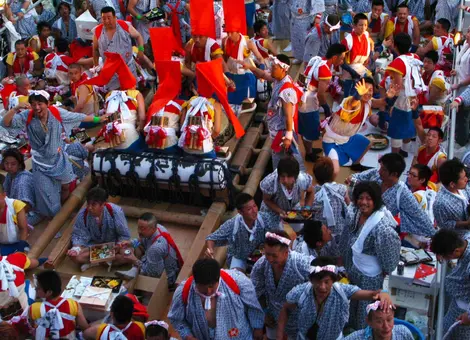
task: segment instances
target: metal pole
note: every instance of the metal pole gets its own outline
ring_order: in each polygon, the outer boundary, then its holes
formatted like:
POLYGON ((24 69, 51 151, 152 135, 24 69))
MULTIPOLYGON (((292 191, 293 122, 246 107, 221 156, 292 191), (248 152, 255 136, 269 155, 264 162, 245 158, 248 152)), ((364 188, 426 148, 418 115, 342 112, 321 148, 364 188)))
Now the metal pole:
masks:
MULTIPOLYGON (((440 284, 438 306, 438 310, 436 330, 436 339, 441 340, 443 337, 443 326, 445 303, 445 280, 446 276, 447 262, 444 262, 439 266, 440 270, 440 284)), ((455 137, 456 119, 457 109, 452 109, 450 113, 450 129, 448 139, 448 159, 452 159, 454 156, 455 141, 455 137)), ((464 12, 460 7, 457 25, 457 32, 462 32, 462 27, 464 12)), ((456 47, 454 51, 453 68, 455 70, 457 57, 456 56, 460 49, 460 47, 456 47)), ((456 98, 457 93, 455 89, 452 94, 452 98, 456 98)), ((458 81, 455 75, 452 82, 454 84, 458 81)), ((460 0, 460 6, 464 5, 465 0, 460 0)))

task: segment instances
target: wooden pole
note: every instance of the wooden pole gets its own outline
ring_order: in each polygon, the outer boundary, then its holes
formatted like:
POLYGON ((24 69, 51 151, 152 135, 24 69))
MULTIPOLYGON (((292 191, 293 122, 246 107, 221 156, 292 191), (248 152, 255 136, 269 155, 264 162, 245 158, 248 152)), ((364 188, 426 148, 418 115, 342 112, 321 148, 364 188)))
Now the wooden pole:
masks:
POLYGON ((71 194, 58 213, 49 223, 44 231, 39 238, 34 244, 28 254, 29 257, 37 259, 47 247, 51 241, 60 230, 70 216, 84 200, 87 193, 92 184, 91 176, 89 173, 71 194))
POLYGON ((175 224, 179 225, 183 224, 184 225, 199 227, 203 224, 204 220, 204 216, 194 215, 183 213, 178 213, 158 210, 152 209, 141 208, 133 206, 121 205, 122 210, 127 217, 135 218, 139 218, 143 213, 148 212, 153 213, 157 218, 157 220, 161 221, 175 224))
POLYGON ((271 158, 271 138, 267 138, 262 148, 252 169, 251 168, 251 173, 244 187, 243 192, 247 193, 254 197, 255 194, 261 180, 263 178, 266 167, 271 158))

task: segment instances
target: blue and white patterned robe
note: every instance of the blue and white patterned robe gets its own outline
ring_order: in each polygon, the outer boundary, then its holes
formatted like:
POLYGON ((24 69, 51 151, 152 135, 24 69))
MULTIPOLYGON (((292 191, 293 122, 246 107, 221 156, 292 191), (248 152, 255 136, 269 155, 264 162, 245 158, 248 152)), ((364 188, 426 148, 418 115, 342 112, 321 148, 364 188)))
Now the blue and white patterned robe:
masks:
POLYGON ((32 149, 33 160, 32 165, 35 193, 36 210, 43 216, 55 216, 61 208, 60 192, 62 183, 70 183, 75 177, 72 166, 63 150, 64 146, 64 142, 62 136, 63 131, 69 131, 70 129, 79 125, 87 115, 71 112, 58 108, 63 124, 62 124, 49 112, 47 124, 47 133, 43 127, 40 120, 34 116, 29 124, 26 124, 29 112, 29 109, 14 115, 11 125, 8 129, 25 129, 32 149))
MULTIPOLYGON (((184 43, 188 40, 188 36, 190 31, 190 28, 189 30, 185 28, 185 23, 189 25, 189 22, 186 22, 184 18, 187 12, 185 6, 186 6, 186 2, 185 1, 181 1, 179 5, 176 9, 179 13, 183 13, 178 15, 180 25, 180 29, 182 40, 183 44, 184 43)), ((178 3, 178 0, 166 0, 165 3, 162 8, 167 14, 169 22, 167 26, 171 26, 171 20, 172 10, 169 5, 173 7, 178 3)))
POLYGON ((457 22, 458 13, 459 13, 458 7, 460 4, 460 0, 437 0, 435 11, 435 23, 438 19, 443 18, 448 19, 451 24, 451 30, 456 26, 457 22))
MULTIPOLYGON (((411 192, 404 183, 398 183, 381 194, 384 203, 393 216, 400 214, 400 231, 417 235, 426 236, 430 236, 434 235, 436 231, 430 219, 426 213, 421 207, 411 192), (400 185, 404 186, 399 197, 397 198, 400 185)), ((354 178, 360 181, 374 181, 381 185, 382 183, 377 169, 371 169, 364 172, 352 175, 354 178)))
POLYGON ((69 21, 69 25, 68 30, 62 18, 60 17, 56 20, 52 26, 52 28, 57 30, 60 31, 61 37, 62 38, 66 40, 70 43, 75 39, 77 38, 78 34, 75 19, 71 14, 69 21))
MULTIPOLYGON (((354 264, 352 258, 353 256, 352 247, 361 233, 357 227, 360 215, 358 209, 351 204, 348 210, 347 217, 347 225, 343 232, 340 241, 340 249, 343 253, 343 262, 349 277, 351 284, 356 285, 365 290, 377 290, 382 289, 384 280, 386 273, 391 273, 397 266, 400 259, 400 252, 401 244, 400 239, 394 228, 394 222, 390 216, 386 215, 380 221, 371 231, 365 240, 362 253, 377 257, 379 263, 382 269, 382 273, 374 277, 365 276, 354 264)), ((360 329, 365 327, 366 306, 370 302, 364 301, 351 301, 351 317, 354 329, 360 329)))
POLYGON ((291 35, 290 34, 290 19, 291 15, 290 6, 292 0, 277 0, 273 2, 272 13, 272 29, 273 33, 276 38, 281 40, 290 39, 291 35))
MULTIPOLYGON (((286 300, 287 294, 296 286, 300 284, 305 283, 308 279, 311 260, 308 256, 296 252, 290 251, 282 275, 279 281, 276 285, 271 264, 266 260, 265 256, 261 257, 254 265, 251 274, 251 279, 255 287, 257 298, 265 297, 267 306, 266 313, 274 318, 274 320, 278 320, 280 312, 286 300)), ((290 315, 285 331, 291 337, 295 337, 297 333, 297 320, 298 314, 295 310, 290 315)))
POLYGON ((90 172, 90 167, 86 161, 88 157, 89 153, 87 149, 78 141, 65 145, 65 151, 67 154, 69 159, 73 160, 72 164, 73 170, 75 174, 80 181, 90 172))
POLYGON ((325 34, 323 26, 323 21, 320 25, 320 36, 319 36, 317 27, 315 26, 310 29, 306 35, 304 44, 305 44, 303 59, 303 61, 309 63, 310 59, 316 56, 325 57, 328 49, 331 45, 336 43, 340 43, 340 30, 336 30, 329 34, 325 34))
MULTIPOLYGON (((414 338, 411 332, 408 328, 403 325, 395 325, 392 332, 392 336, 391 340, 413 340, 414 338)), ((344 338, 342 339, 345 340, 373 340, 373 336, 367 336, 366 334, 366 330, 360 330, 355 332, 344 338)))
POLYGON ((50 10, 44 8, 41 14, 38 14, 35 18, 36 23, 43 22, 51 23, 55 17, 56 15, 55 13, 50 10))
MULTIPOLYGON (((28 39, 34 35, 37 34, 37 30, 34 16, 30 13, 26 13, 24 17, 16 22, 14 26, 18 33, 21 35, 22 39, 28 39)), ((21 9, 25 1, 17 0, 12 0, 10 3, 10 9, 15 16, 21 9)))
MULTIPOLYGON (((160 278, 165 269, 167 276, 169 286, 170 285, 175 284, 180 268, 178 264, 178 259, 175 250, 170 246, 164 237, 160 237, 152 244, 153 239, 161 233, 157 230, 150 238, 143 238, 141 244, 145 251, 145 252, 142 258, 141 274, 147 276, 160 278)), ((161 225, 157 225, 161 232, 169 233, 168 230, 161 225)))
POLYGON ((349 317, 349 301, 352 295, 361 289, 357 286, 345 284, 335 283, 331 289, 331 291, 325 303, 321 314, 317 316, 317 308, 314 297, 312 284, 307 282, 294 287, 287 295, 287 302, 293 304, 297 304, 298 318, 298 329, 297 340, 304 340, 308 331, 314 324, 315 320, 319 327, 318 332, 320 340, 336 340, 342 333, 344 327, 348 321, 349 317))
POLYGON ((232 257, 242 260, 246 260, 265 240, 265 235, 267 231, 281 230, 280 224, 271 214, 260 212, 257 215, 261 218, 263 226, 257 221, 254 227, 254 238, 251 242, 249 239, 250 235, 240 222, 236 235, 234 230, 236 222, 236 220, 240 215, 235 216, 224 223, 213 233, 207 236, 206 240, 214 241, 217 248, 228 244, 226 264, 230 267, 232 257))
MULTIPOLYGON (((451 325, 456 321, 457 317, 470 310, 470 243, 469 243, 463 254, 457 263, 456 267, 446 276, 445 287, 445 292, 452 300, 444 318, 443 332, 446 333, 451 325), (467 305, 467 309, 462 309, 457 303, 459 300, 467 305)), ((451 332, 452 336, 450 339, 460 340, 461 339, 470 339, 470 326, 465 326, 459 325, 451 332)))
MULTIPOLYGON (((325 217, 323 217, 323 212, 324 206, 323 201, 321 201, 316 198, 312 206, 313 210, 319 212, 314 215, 313 219, 320 221, 327 226, 331 231, 334 236, 338 236, 342 233, 345 223, 346 216, 347 206, 345 202, 345 197, 348 189, 344 184, 340 184, 333 182, 327 184, 327 187, 325 187, 333 213, 335 221, 335 225, 329 226, 325 217)), ((315 197, 317 197, 317 193, 321 190, 321 185, 315 185, 314 187, 315 197)))
POLYGON ((321 249, 319 254, 316 249, 310 248, 304 240, 304 236, 301 234, 299 234, 293 244, 292 250, 305 255, 310 256, 312 261, 319 256, 327 256, 336 257, 340 256, 339 250, 337 245, 332 243, 332 240, 325 245, 321 249))
POLYGON ((452 193, 443 186, 442 185, 438 193, 437 193, 433 207, 433 211, 438 227, 448 229, 454 229, 461 236, 465 238, 470 238, 470 231, 462 228, 457 229, 455 226, 457 221, 467 221, 469 217, 467 210, 470 198, 470 187, 467 186, 464 190, 461 190, 464 199, 461 199, 452 193))
POLYGON ((113 213, 112 217, 106 206, 103 209, 102 223, 101 227, 97 225, 96 219, 88 212, 85 220, 85 212, 86 208, 82 208, 79 212, 76 219, 72 236, 72 242, 73 246, 89 246, 95 244, 99 244, 111 242, 119 242, 131 239, 130 238, 130 233, 125 215, 120 207, 112 203, 107 203, 111 206, 113 213))
POLYGON ((192 283, 188 298, 188 302, 186 306, 183 301, 182 294, 185 280, 179 285, 174 294, 168 317, 172 325, 178 332, 182 339, 190 335, 198 339, 211 340, 229 340, 233 339, 246 340, 253 339, 253 333, 254 329, 262 329, 264 322, 264 313, 259 303, 252 283, 245 275, 236 270, 227 270, 226 272, 235 280, 240 291, 239 295, 233 292, 221 278, 219 285, 220 296, 216 297, 216 322, 215 337, 211 338, 209 334, 209 330, 202 299, 195 291, 195 282, 192 283), (238 337, 229 337, 229 330, 238 329, 238 337))

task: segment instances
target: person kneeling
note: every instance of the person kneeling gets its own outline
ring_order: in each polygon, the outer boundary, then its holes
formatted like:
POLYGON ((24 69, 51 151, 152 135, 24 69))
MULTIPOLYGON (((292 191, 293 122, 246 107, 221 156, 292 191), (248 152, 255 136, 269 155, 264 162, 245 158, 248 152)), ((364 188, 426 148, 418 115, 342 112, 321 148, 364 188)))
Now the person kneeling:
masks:
POLYGON ((90 246, 100 244, 113 242, 117 245, 116 257, 112 264, 117 265, 131 262, 124 254, 130 239, 130 234, 125 215, 120 207, 111 203, 107 203, 108 195, 104 189, 96 187, 90 190, 87 195, 87 207, 81 209, 77 216, 72 235, 72 247, 67 254, 73 262, 82 265, 80 270, 84 271, 90 267, 90 246))

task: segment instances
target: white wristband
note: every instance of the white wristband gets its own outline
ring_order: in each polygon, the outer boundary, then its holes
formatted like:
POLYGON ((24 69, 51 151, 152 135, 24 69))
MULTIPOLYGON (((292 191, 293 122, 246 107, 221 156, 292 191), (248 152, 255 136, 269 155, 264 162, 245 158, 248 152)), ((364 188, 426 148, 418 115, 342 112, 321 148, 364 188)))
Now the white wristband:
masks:
POLYGON ((293 138, 293 131, 286 131, 285 136, 286 139, 292 140, 293 138))

